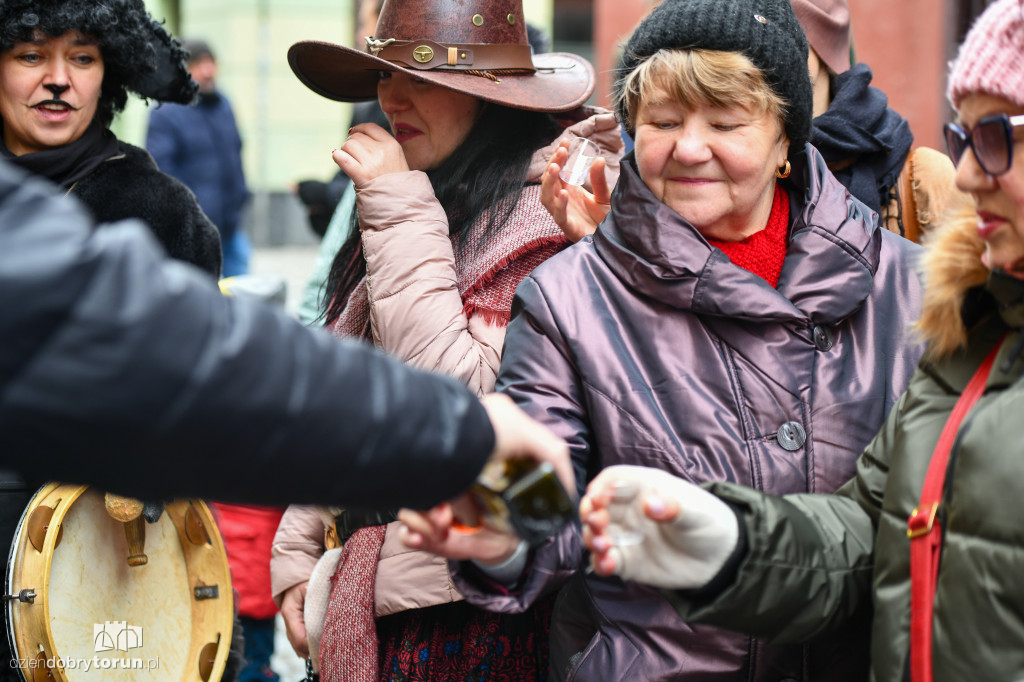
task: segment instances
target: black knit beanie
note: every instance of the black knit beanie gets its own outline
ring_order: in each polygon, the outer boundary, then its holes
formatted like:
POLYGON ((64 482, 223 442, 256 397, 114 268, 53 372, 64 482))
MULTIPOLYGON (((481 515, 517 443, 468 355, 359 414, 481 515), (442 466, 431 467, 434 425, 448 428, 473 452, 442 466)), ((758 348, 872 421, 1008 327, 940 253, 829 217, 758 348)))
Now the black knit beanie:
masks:
MULTIPOLYGON (((797 20, 789 0, 664 0, 636 28, 625 47, 616 72, 616 94, 621 95, 626 78, 645 60, 660 50, 682 48, 740 52, 750 59, 762 72, 772 90, 786 102, 785 130, 790 141, 791 156, 801 152, 810 134, 813 100, 808 68, 808 48, 805 36, 797 20)), ((627 122, 624 104, 620 99, 619 114, 623 124, 627 122)))

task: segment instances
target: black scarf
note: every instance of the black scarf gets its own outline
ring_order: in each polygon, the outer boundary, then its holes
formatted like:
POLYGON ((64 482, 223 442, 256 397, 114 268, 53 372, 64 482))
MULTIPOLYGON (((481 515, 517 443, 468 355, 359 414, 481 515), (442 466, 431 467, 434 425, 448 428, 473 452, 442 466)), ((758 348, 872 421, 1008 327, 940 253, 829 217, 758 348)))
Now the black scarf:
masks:
POLYGON ((13 164, 65 187, 69 187, 86 176, 100 164, 109 158, 118 154, 118 139, 95 120, 92 123, 81 137, 71 143, 52 149, 16 156, 8 150, 0 136, 0 154, 13 164))
POLYGON ((886 94, 870 86, 872 72, 866 64, 857 64, 847 71, 837 76, 834 82, 834 96, 827 111, 813 120, 811 142, 820 152, 835 176, 857 198, 877 212, 887 203, 890 190, 895 184, 909 153, 913 138, 908 122, 896 112, 888 108, 886 94))

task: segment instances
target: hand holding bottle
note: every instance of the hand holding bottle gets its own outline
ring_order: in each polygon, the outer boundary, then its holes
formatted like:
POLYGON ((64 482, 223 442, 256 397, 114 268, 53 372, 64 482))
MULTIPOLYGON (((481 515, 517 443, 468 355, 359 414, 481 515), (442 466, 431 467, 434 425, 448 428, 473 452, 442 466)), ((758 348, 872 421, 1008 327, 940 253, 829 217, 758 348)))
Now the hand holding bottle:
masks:
POLYGON ((473 559, 485 564, 500 564, 515 553, 523 539, 534 545, 557 531, 574 517, 574 505, 568 491, 576 490, 567 444, 521 411, 506 395, 492 394, 481 399, 495 427, 496 441, 494 452, 471 490, 455 499, 427 511, 400 510, 399 519, 403 524, 399 536, 408 547, 432 552, 453 560, 473 559))

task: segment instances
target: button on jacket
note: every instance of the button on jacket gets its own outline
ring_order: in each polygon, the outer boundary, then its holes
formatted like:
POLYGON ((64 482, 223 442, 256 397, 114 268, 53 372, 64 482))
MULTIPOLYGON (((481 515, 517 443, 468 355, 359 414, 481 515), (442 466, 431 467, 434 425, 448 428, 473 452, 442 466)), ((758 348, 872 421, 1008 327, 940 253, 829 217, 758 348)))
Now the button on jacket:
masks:
MULTIPOLYGON (((796 164, 790 181, 791 221, 787 254, 777 289, 732 263, 674 211, 656 199, 642 181, 631 158, 624 160, 611 212, 596 234, 547 261, 519 286, 497 386, 570 443, 581 488, 601 467, 625 463, 661 468, 692 482, 729 481, 776 493, 835 490, 854 474, 854 461, 875 434, 908 381, 921 351, 909 328, 920 308, 920 285, 913 266, 919 247, 878 227, 875 216, 835 180, 816 151, 808 145, 806 160, 796 164)), ((492 609, 517 610, 564 584, 552 628, 552 679, 593 680, 697 680, 864 679, 867 663, 865 627, 853 627, 808 647, 773 645, 709 626, 687 626, 661 594, 638 584, 582 574, 583 550, 577 525, 536 550, 521 581, 511 593, 492 587, 468 565, 459 565, 458 587, 470 601, 492 609)))

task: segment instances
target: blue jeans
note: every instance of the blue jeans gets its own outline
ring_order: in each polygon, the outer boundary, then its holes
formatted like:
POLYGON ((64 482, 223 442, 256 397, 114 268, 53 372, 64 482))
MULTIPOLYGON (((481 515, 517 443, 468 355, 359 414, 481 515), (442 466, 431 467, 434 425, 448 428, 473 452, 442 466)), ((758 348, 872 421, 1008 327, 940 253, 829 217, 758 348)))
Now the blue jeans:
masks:
POLYGON ((243 229, 236 229, 231 236, 222 241, 222 252, 223 256, 222 277, 225 278, 249 273, 249 265, 252 249, 251 241, 243 229))
POLYGON ((239 620, 242 625, 245 643, 245 665, 238 677, 239 682, 279 682, 278 675, 271 670, 269 663, 274 650, 275 618, 263 619, 255 619, 240 617, 239 620))

